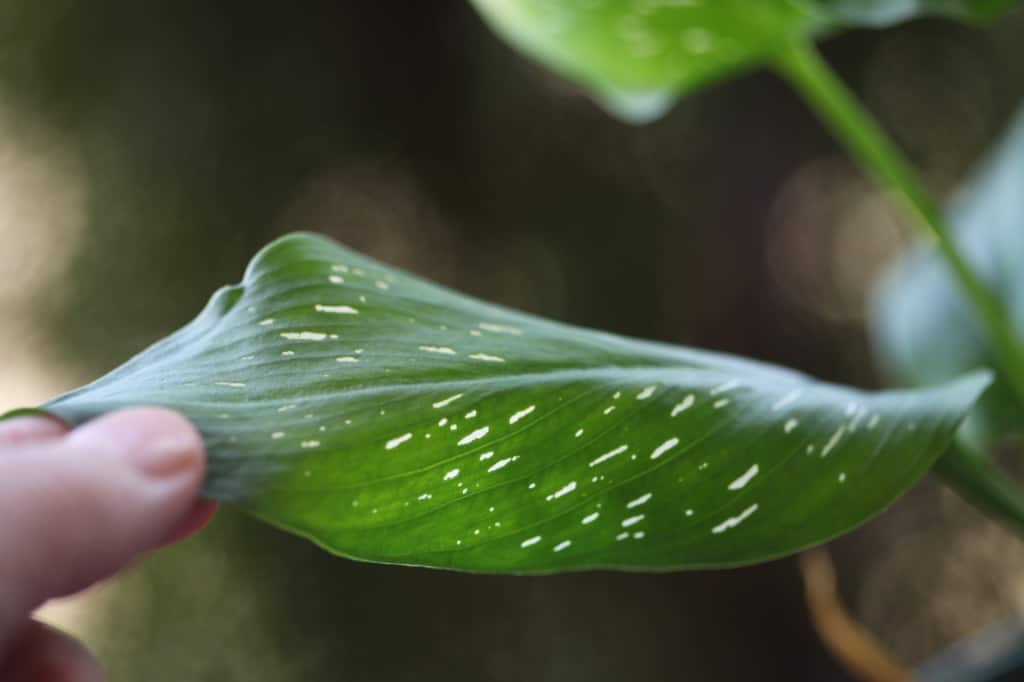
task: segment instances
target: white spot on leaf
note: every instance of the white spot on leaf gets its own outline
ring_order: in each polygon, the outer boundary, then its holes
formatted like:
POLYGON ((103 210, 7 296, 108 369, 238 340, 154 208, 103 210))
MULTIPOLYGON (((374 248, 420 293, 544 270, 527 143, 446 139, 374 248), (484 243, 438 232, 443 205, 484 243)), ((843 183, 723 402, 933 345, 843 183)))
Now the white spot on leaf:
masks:
POLYGON ((289 340, 321 341, 327 339, 328 335, 325 333, 306 331, 300 332, 286 332, 279 334, 283 338, 289 340))
POLYGON ((627 528, 632 526, 640 522, 645 519, 645 514, 640 514, 624 519, 621 523, 621 527, 627 528))
POLYGON ((488 474, 499 470, 503 468, 515 459, 513 458, 505 458, 495 462, 488 470, 488 474))
POLYGON ((479 323, 479 328, 483 330, 501 334, 506 334, 520 336, 523 332, 519 329, 514 327, 503 325, 487 323, 479 323))
POLYGON ((530 406, 511 415, 509 419, 509 424, 515 424, 516 422, 532 413, 535 409, 535 405, 530 405, 530 406))
POLYGON ((461 446, 466 445, 486 436, 489 431, 489 427, 484 426, 468 434, 458 441, 458 445, 461 446))
POLYGON ((846 432, 846 427, 844 426, 838 429, 832 436, 823 448, 821 452, 821 457, 825 457, 829 455, 833 449, 837 446, 846 432))
POLYGON ((652 460, 657 459, 666 452, 675 447, 680 442, 678 438, 674 437, 661 444, 652 452, 650 457, 652 460))
POLYGON ((588 466, 594 467, 624 452, 628 449, 628 445, 622 445, 614 449, 601 455, 590 462, 588 466))
POLYGON ((411 439, 414 435, 411 433, 406 433, 394 438, 387 441, 386 446, 385 444, 386 449, 391 450, 397 447, 411 439))
POLYGON ((653 396, 657 388, 656 384, 643 388, 636 396, 636 400, 646 400, 653 396))
POLYGON ((647 493, 627 503, 626 507, 631 509, 644 504, 649 501, 653 497, 652 493, 647 493))
POLYGON ((739 525, 757 511, 759 505, 755 503, 746 509, 737 516, 727 519, 712 529, 712 534, 720 534, 739 525))
POLYGON ((716 396, 722 394, 737 388, 741 383, 737 380, 731 380, 715 387, 710 390, 710 396, 716 396))
POLYGON ((474 353, 469 356, 470 358, 486 362, 500 363, 504 363, 505 359, 499 356, 492 355, 483 353, 474 353))
POLYGON ((734 491, 744 488, 759 472, 759 464, 754 464, 742 475, 731 483, 729 484, 728 489, 734 491))
POLYGON ((459 393, 439 401, 432 404, 432 407, 436 409, 442 408, 450 404, 463 397, 464 393, 459 393))
POLYGON ((456 351, 450 347, 432 346, 423 346, 419 346, 419 350, 426 352, 438 354, 449 355, 456 355, 456 351))
POLYGON ((804 391, 798 389, 790 392, 784 396, 772 406, 772 411, 780 411, 798 400, 804 391))
POLYGON ((695 401, 695 396, 691 394, 685 397, 681 402, 674 406, 670 414, 671 417, 675 417, 679 414, 685 411, 694 405, 695 401))
POLYGON ((551 495, 549 499, 556 499, 568 494, 576 490, 577 485, 575 481, 572 481, 561 488, 557 491, 551 495))
POLYGON ((359 311, 351 306, 345 305, 328 305, 316 304, 314 309, 318 312, 333 314, 343 314, 356 315, 359 311))

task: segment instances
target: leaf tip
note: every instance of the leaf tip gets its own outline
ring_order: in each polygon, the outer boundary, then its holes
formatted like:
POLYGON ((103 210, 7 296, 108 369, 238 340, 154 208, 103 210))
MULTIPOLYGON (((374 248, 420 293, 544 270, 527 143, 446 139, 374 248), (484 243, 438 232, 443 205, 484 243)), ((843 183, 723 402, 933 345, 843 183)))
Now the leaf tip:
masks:
POLYGON ((961 400, 967 409, 973 406, 993 384, 995 380, 995 373, 987 368, 980 368, 959 377, 939 387, 940 390, 961 400))
POLYGON ((665 116, 674 106, 678 97, 677 93, 667 90, 637 91, 628 91, 607 88, 595 90, 593 97, 606 112, 622 122, 636 126, 640 126, 652 123, 665 116))
POLYGON ((292 250, 309 251, 324 248, 338 249, 342 247, 335 241, 324 235, 310 231, 299 230, 287 233, 278 237, 259 250, 250 261, 243 277, 243 282, 250 282, 266 261, 281 252, 288 252, 292 250))

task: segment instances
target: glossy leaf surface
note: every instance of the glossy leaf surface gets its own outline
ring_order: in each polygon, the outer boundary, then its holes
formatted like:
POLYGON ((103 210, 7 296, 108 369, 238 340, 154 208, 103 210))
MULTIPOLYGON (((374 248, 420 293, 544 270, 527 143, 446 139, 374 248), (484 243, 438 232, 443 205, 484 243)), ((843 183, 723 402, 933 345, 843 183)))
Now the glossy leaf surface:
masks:
POLYGON ((319 236, 297 234, 280 239, 257 255, 240 284, 219 291, 199 318, 105 377, 44 407, 75 424, 121 406, 148 402, 181 410, 201 428, 210 452, 209 497, 236 503, 275 525, 306 535, 334 552, 360 559, 481 571, 545 572, 603 567, 662 569, 743 564, 786 554, 844 532, 881 510, 923 474, 949 443, 962 417, 989 379, 976 375, 930 391, 866 393, 817 382, 804 375, 724 355, 635 340, 563 325, 489 305, 379 264, 319 236))
MULTIPOLYGON (((932 251, 920 246, 892 271, 878 290, 873 307, 873 334, 877 351, 892 375, 910 385, 928 385, 942 382, 975 368, 995 364, 988 341, 972 310, 945 263, 932 251)), ((1024 341, 1024 147, 1024 115, 1023 111, 992 155, 961 194, 950 215, 961 252, 1006 309, 1019 338, 1024 341)), ((1006 432, 1024 432, 1024 409, 1009 387, 998 381, 970 421, 968 434, 981 443, 1006 432)))
POLYGON ((701 85, 769 60, 790 44, 853 26, 884 26, 924 14, 939 14, 964 18, 985 18, 1012 4, 1012 0, 734 0, 472 0, 492 28, 520 50, 587 88, 609 111, 635 124, 653 120, 667 111, 676 98, 701 85))

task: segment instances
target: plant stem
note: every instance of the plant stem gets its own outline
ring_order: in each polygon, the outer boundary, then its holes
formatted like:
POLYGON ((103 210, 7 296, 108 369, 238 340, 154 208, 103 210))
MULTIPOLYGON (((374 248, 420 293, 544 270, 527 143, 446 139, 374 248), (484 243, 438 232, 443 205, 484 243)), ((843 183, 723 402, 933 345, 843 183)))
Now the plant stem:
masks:
POLYGON ((1020 535, 1024 535, 1024 493, 1017 484, 1006 476, 984 455, 969 450, 961 443, 954 443, 953 448, 936 462, 933 472, 967 501, 989 515, 1001 521, 1020 535))
POLYGON ((915 217, 915 223, 930 240, 934 241, 984 326, 1003 375, 1024 404, 1024 349, 1016 338, 1001 304, 976 275, 955 245, 939 211, 910 165, 872 116, 849 90, 811 44, 797 43, 781 54, 777 62, 778 70, 802 96, 837 139, 860 164, 870 174, 885 188, 899 197, 915 217))

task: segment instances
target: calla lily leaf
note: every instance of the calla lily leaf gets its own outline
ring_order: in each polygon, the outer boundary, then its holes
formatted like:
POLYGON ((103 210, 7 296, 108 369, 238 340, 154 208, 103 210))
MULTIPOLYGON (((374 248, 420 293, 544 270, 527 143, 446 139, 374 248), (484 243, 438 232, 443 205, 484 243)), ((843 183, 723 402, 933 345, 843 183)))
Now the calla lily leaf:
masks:
POLYGON ((609 112, 631 123, 648 123, 666 112, 674 100, 702 85, 771 61, 789 46, 852 27, 890 25, 921 15, 940 15, 972 20, 988 18, 1016 3, 1011 0, 471 0, 492 29, 521 51, 588 89, 609 112), (627 106, 656 102, 659 106, 627 106))
POLYGON ((869 393, 819 382, 802 374, 730 356, 620 337, 552 322, 475 300, 371 260, 322 237, 297 233, 277 240, 254 258, 240 284, 222 288, 193 322, 96 382, 47 403, 42 409, 75 424, 126 405, 157 404, 180 410, 197 424, 208 446, 210 465, 205 491, 213 499, 234 503, 273 524, 308 537, 333 552, 357 559, 477 571, 535 573, 602 568, 661 570, 745 564, 778 557, 841 534, 882 510, 925 473, 943 450, 989 378, 976 374, 930 390, 869 393))

